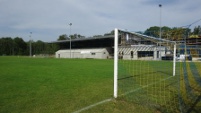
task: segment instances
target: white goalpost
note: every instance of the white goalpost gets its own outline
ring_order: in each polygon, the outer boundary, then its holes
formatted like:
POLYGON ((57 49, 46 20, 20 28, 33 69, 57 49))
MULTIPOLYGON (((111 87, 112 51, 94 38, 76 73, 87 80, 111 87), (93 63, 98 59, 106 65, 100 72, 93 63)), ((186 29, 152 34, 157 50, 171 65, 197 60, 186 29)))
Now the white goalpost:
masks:
POLYGON ((114 98, 117 98, 118 90, 118 30, 116 27, 115 31, 114 42, 114 98))
POLYGON ((142 109, 147 107, 147 111, 150 106, 156 108, 162 108, 161 106, 169 107, 168 110, 173 110, 176 102, 171 104, 173 98, 177 91, 174 85, 177 79, 175 79, 176 71, 176 52, 177 46, 176 42, 144 35, 138 33, 130 32, 126 30, 122 30, 115 28, 114 33, 114 92, 113 97, 116 98, 120 96, 128 101, 134 102, 137 106, 141 106, 142 109))

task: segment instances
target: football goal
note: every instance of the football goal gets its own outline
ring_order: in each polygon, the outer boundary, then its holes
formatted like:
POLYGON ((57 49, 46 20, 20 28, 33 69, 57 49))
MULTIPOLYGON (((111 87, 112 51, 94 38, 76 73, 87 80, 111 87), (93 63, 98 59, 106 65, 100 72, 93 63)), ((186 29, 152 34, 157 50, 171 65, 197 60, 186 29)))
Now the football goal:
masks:
POLYGON ((146 110, 148 112, 152 112, 157 109, 163 112, 171 112, 178 108, 178 83, 177 85, 179 79, 176 75, 176 67, 177 69, 176 60, 176 46, 177 48, 176 42, 163 39, 147 36, 142 34, 119 29, 115 29, 114 42, 114 98, 118 98, 123 99, 135 105, 140 109, 146 110))

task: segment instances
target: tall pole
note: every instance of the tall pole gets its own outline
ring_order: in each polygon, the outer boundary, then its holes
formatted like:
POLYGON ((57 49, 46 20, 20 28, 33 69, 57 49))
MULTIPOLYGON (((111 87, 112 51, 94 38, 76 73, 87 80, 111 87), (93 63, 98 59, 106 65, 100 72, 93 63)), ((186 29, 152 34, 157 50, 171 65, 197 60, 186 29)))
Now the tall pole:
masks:
POLYGON ((160 33, 159 36, 161 40, 161 9, 162 5, 160 4, 159 3, 160 13, 160 33))
MULTIPOLYGON (((161 9, 162 5, 160 4, 159 3, 160 13, 160 30, 159 37, 161 40, 161 9)), ((160 51, 159 56, 160 54, 159 58, 161 58, 161 42, 160 45, 160 51)))
POLYGON ((31 31, 29 36, 30 40, 30 57, 32 57, 32 41, 31 37, 32 33, 31 31))
POLYGON ((174 44, 174 49, 173 62, 173 76, 175 76, 176 72, 176 41, 174 44))
POLYGON ((71 57, 71 29, 72 23, 68 24, 70 25, 70 32, 69 36, 70 40, 70 59, 71 57))

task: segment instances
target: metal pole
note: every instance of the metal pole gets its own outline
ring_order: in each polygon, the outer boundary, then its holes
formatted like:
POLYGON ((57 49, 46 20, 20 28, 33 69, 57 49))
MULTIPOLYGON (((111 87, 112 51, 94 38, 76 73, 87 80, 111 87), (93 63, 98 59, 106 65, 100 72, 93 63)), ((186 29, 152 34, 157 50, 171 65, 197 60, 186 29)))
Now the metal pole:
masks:
POLYGON ((160 11, 160 33, 159 36, 161 40, 161 9, 162 5, 160 4, 159 3, 160 11))
MULTIPOLYGON (((160 11, 160 30, 159 37, 161 40, 161 9, 162 5, 160 4, 159 3, 160 11)), ((160 45, 160 51, 159 56, 160 54, 159 58, 161 58, 161 42, 160 45)))
POLYGON ((176 41, 174 44, 174 48, 173 61, 173 76, 175 76, 176 71, 175 73, 176 69, 176 41))
POLYGON ((70 59, 71 57, 71 29, 72 23, 68 24, 70 25, 70 36, 69 34, 70 42, 70 59))
POLYGON ((32 42, 31 36, 32 32, 31 31, 29 36, 30 38, 30 57, 32 57, 32 44, 31 40, 32 42))

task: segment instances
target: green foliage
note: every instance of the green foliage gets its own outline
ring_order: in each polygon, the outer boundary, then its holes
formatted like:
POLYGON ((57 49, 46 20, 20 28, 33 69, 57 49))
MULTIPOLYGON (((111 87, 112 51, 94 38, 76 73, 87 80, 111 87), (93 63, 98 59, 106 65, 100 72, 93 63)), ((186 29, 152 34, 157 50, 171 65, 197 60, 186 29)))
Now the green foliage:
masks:
POLYGON ((145 31, 145 35, 147 35, 155 37, 159 37, 159 33, 160 27, 156 26, 154 26, 149 28, 145 31))
POLYGON ((194 35, 201 35, 201 29, 200 24, 199 26, 195 26, 194 31, 191 33, 194 35))
MULTIPOLYGON (((175 28, 170 28, 166 26, 164 26, 161 28, 161 32, 162 36, 160 36, 164 39, 172 40, 176 41, 183 40, 186 36, 187 38, 190 33, 191 35, 191 29, 187 28, 179 28, 173 27, 175 28)), ((160 27, 156 26, 154 26, 149 28, 143 33, 146 35, 152 36, 155 37, 159 37, 160 31, 160 27)))
MULTIPOLYGON (((2 37, 4 38, 0 38, 0 56, 19 55, 23 56, 24 55, 29 55, 30 46, 30 42, 26 42, 21 38, 17 37, 13 39, 10 37, 2 37)), ((39 40, 35 42, 31 41, 32 49, 32 53, 33 55, 42 54, 55 54, 55 53, 58 49, 58 45, 56 44, 49 44, 39 40)))
POLYGON ((12 38, 8 37, 4 37, 6 38, 1 38, 0 41, 0 55, 12 55, 13 53, 14 48, 14 44, 12 38))
POLYGON ((61 34, 57 40, 59 41, 60 40, 65 40, 69 39, 67 35, 65 34, 62 35, 61 34))
POLYGON ((10 37, 4 37, 6 38, 2 37, 4 38, 0 38, 0 55, 26 55, 27 53, 26 54, 27 45, 22 38, 17 37, 13 39, 10 37))
POLYGON ((13 39, 14 43, 14 49, 13 53, 14 51, 13 55, 25 55, 26 54, 26 50, 27 46, 26 42, 23 42, 25 41, 21 38, 17 37, 13 39))

